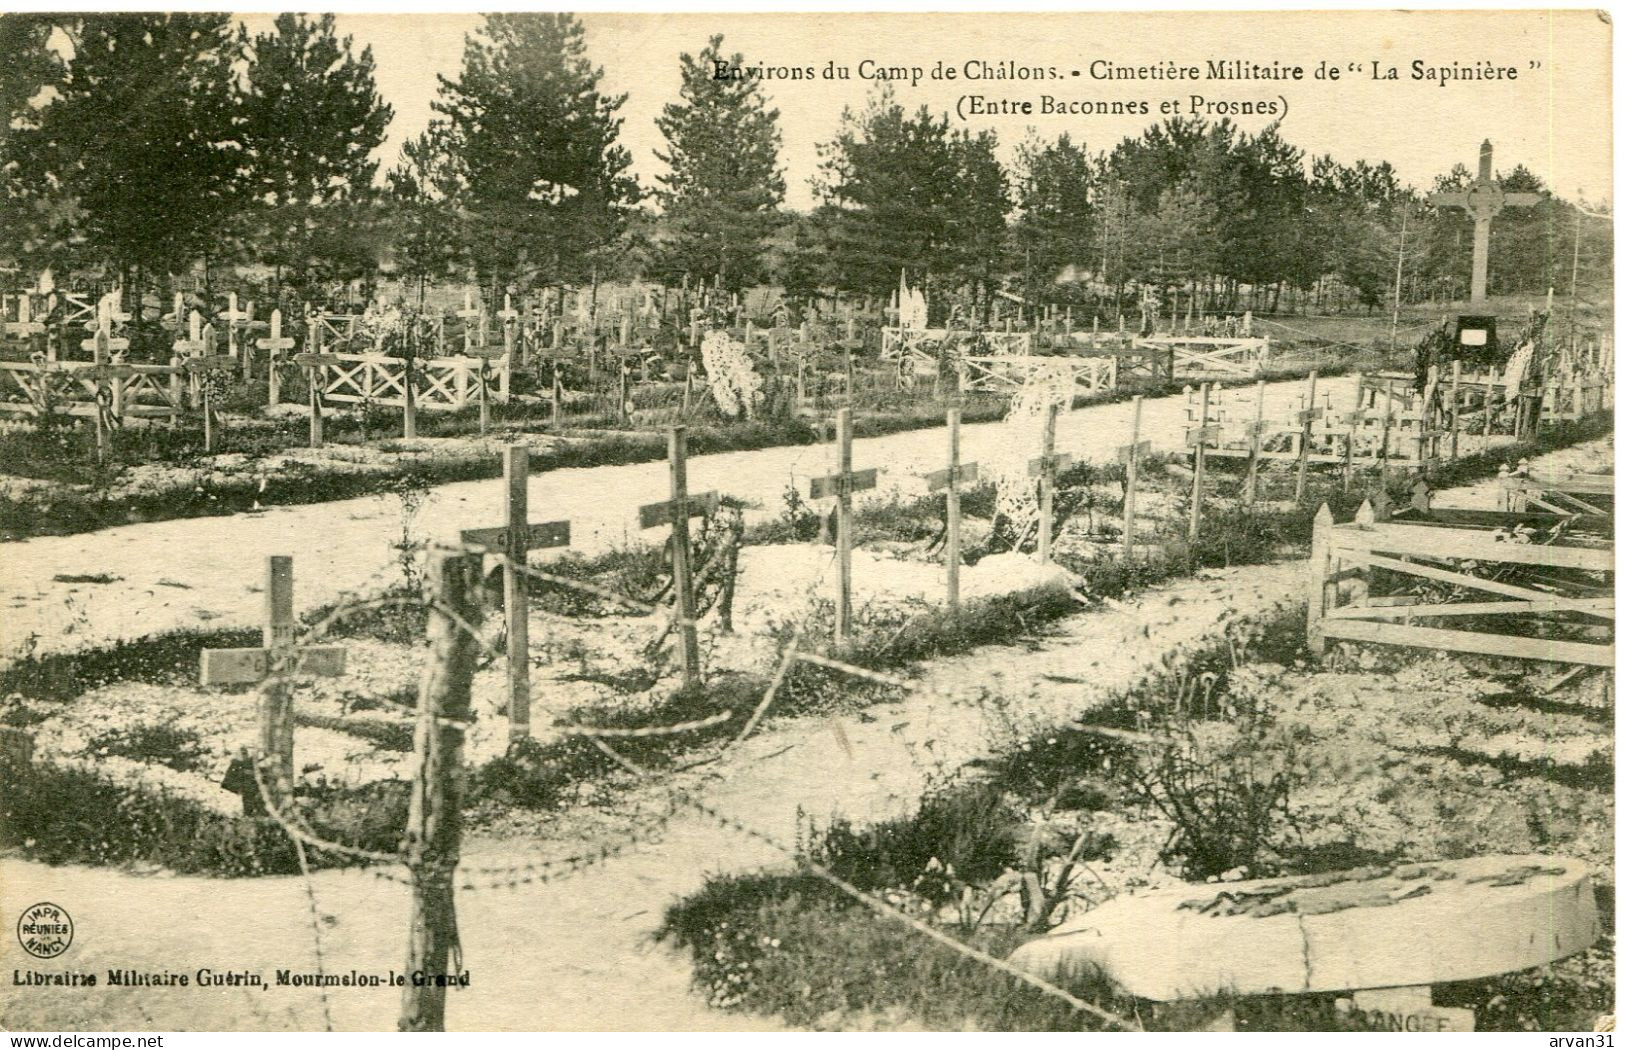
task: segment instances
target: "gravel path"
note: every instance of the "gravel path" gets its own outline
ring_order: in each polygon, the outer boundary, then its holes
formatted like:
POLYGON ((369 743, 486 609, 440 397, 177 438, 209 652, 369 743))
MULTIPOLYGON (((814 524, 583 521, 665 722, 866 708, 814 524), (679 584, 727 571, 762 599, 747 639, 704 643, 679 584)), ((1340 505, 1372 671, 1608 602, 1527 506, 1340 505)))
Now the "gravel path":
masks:
MULTIPOLYGON (((1089 709, 1159 665, 1169 650, 1199 647, 1218 636, 1227 621, 1257 617, 1299 596, 1303 562, 1215 571, 1160 586, 1110 608, 1064 619, 1034 643, 993 646, 930 664, 922 681, 941 690, 847 715, 784 721, 752 737, 724 759, 686 774, 679 783, 728 816, 790 841, 801 813, 820 820, 837 813, 862 821, 905 812, 930 780, 985 752, 1000 733, 1089 709), (1009 700, 995 705, 970 695, 980 685, 1009 700)), ((767 846, 684 810, 653 841, 569 879, 459 894, 459 929, 473 986, 450 996, 448 1027, 463 1030, 768 1030, 767 1019, 712 1010, 690 987, 687 958, 650 940, 667 904, 699 888, 709 874, 750 871, 780 858, 767 846)), ((215 880, 44 865, 6 858, 0 864, 6 916, 25 901, 50 900, 69 908, 78 927, 70 968, 103 974, 108 968, 168 969, 191 974, 200 966, 256 971, 271 981, 277 968, 309 973, 315 966, 304 883, 298 878, 215 880), (198 935, 202 921, 212 928, 241 931, 233 939, 198 935)), ((0 1017, 12 1029, 308 1029, 322 1024, 320 1000, 309 990, 27 989, 0 986, 0 1017)), ((405 956, 405 889, 357 872, 322 872, 313 877, 327 973, 386 973, 405 956)), ((330 995, 336 1028, 390 1029, 399 1006, 399 989, 334 989, 330 995)), ((477 838, 465 844, 465 865, 511 863, 519 843, 477 838)), ((650 805, 664 795, 664 785, 652 785, 630 799, 650 805)), ((553 846, 562 853, 581 849, 580 838, 553 846)), ((1612 447, 1590 451, 1593 464, 1612 447)))
MULTIPOLYGON (((0 545, 0 661, 31 642, 41 651, 71 650, 100 642, 198 626, 258 626, 264 558, 272 554, 294 554, 297 606, 307 608, 399 579, 396 549, 402 530, 399 502, 393 495, 275 508, 259 513, 155 522, 63 537, 39 537, 0 545)), ((590 554, 640 541, 636 508, 667 497, 668 475, 665 462, 560 470, 535 476, 529 488, 533 520, 570 519, 575 550, 590 554)), ((714 489, 758 505, 758 517, 778 516, 786 487, 835 470, 829 446, 798 446, 695 457, 689 467, 690 491, 714 489)), ((854 465, 880 468, 879 486, 865 498, 921 495, 927 490, 922 476, 945 465, 945 433, 936 428, 856 441, 854 465)), ((434 489, 415 519, 414 538, 453 542, 459 529, 501 524, 503 487, 498 480, 448 484, 434 489)), ((1128 437, 1131 405, 1127 402, 1080 409, 1061 417, 1057 449, 1094 462, 1110 461, 1128 437)), ((1186 402, 1178 395, 1144 402, 1142 433, 1159 451, 1183 448, 1186 402)), ((962 443, 964 461, 989 460, 1000 442, 1000 424, 965 426, 962 443)), ((1303 387, 1294 380, 1267 386, 1267 415, 1284 419, 1303 387)), ((1352 379, 1334 379, 1321 384, 1340 407, 1352 399, 1352 379)))

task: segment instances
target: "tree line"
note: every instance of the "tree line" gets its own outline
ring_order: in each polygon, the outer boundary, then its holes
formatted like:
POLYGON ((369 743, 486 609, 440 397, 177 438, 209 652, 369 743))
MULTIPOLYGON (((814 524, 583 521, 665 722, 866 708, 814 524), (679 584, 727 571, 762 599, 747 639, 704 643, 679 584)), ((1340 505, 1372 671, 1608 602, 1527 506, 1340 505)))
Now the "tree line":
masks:
MULTIPOLYGON (((337 32, 332 16, 278 15, 269 31, 251 34, 228 15, 200 13, 54 14, 0 14, 0 107, 0 255, 24 272, 95 270, 140 288, 199 267, 263 266, 277 289, 319 299, 324 287, 390 272, 422 290, 437 281, 473 279, 494 293, 631 276, 735 290, 771 282, 798 300, 837 292, 882 298, 903 276, 975 315, 1001 290, 1028 300, 1126 308, 1146 294, 1197 296, 1208 309, 1387 304, 1398 291, 1405 301, 1464 297, 1471 262, 1472 222, 1461 210, 1428 206, 1427 193, 1464 186, 1474 175, 1457 163, 1424 191, 1402 184, 1389 164, 1306 156, 1273 125, 1251 134, 1224 120, 1169 119, 1103 150, 1030 132, 1005 165, 994 132, 969 130, 924 107, 910 111, 884 86, 843 116, 810 181, 816 206, 804 213, 787 210, 778 114, 753 78, 714 78, 716 63, 745 64, 717 35, 680 59, 681 89, 657 119, 664 171, 644 187, 620 138, 625 97, 604 93, 580 21, 565 13, 493 14, 468 36, 457 76, 440 76, 431 122, 383 173, 376 159, 394 113, 378 92, 373 54, 337 32)), ((1538 207, 1506 210, 1494 223, 1491 293, 1568 292, 1577 263, 1587 283, 1611 273, 1611 224, 1549 194, 1538 207)), ((1501 177, 1506 190, 1545 191, 1541 180, 1520 165, 1501 177)))

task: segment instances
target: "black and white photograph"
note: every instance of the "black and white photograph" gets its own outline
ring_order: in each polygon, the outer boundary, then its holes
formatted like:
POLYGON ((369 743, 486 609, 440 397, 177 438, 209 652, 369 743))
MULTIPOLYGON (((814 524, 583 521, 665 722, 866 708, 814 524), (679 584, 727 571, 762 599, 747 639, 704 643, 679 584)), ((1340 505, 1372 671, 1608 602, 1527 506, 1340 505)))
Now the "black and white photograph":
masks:
POLYGON ((0 10, 0 1029, 63 1041, 127 1032, 141 1048, 194 1032, 1128 1033, 1541 1033, 1541 1047, 1612 1048, 1615 1011, 1613 16, 1600 10, 602 12, 221 12, 0 10))

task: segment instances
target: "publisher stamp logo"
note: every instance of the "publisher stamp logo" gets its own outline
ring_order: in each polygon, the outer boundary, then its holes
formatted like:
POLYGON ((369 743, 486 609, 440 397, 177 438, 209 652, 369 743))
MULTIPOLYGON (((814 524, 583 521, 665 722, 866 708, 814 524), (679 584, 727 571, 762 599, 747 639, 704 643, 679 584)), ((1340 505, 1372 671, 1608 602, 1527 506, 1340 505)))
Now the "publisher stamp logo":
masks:
POLYGON ((66 952, 73 940, 74 932, 73 921, 65 909, 50 902, 41 902, 30 906, 22 912, 17 924, 18 941, 25 951, 37 958, 46 959, 56 958, 66 952))

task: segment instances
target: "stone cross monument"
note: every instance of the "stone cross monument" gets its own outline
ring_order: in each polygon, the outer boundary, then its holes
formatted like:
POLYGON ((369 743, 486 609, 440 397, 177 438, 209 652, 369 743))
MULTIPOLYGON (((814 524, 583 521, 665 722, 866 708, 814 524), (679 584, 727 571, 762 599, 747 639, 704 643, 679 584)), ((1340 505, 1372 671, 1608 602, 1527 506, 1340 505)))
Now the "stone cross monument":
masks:
POLYGON ((1447 206, 1464 208, 1475 221, 1473 264, 1471 286, 1471 301, 1476 304, 1484 301, 1487 293, 1487 273, 1490 227, 1493 218, 1505 207, 1526 207, 1538 204, 1544 197, 1538 193, 1506 193, 1492 177, 1492 145, 1485 139, 1480 148, 1478 178, 1463 190, 1435 193, 1428 197, 1428 202, 1437 207, 1447 206))

